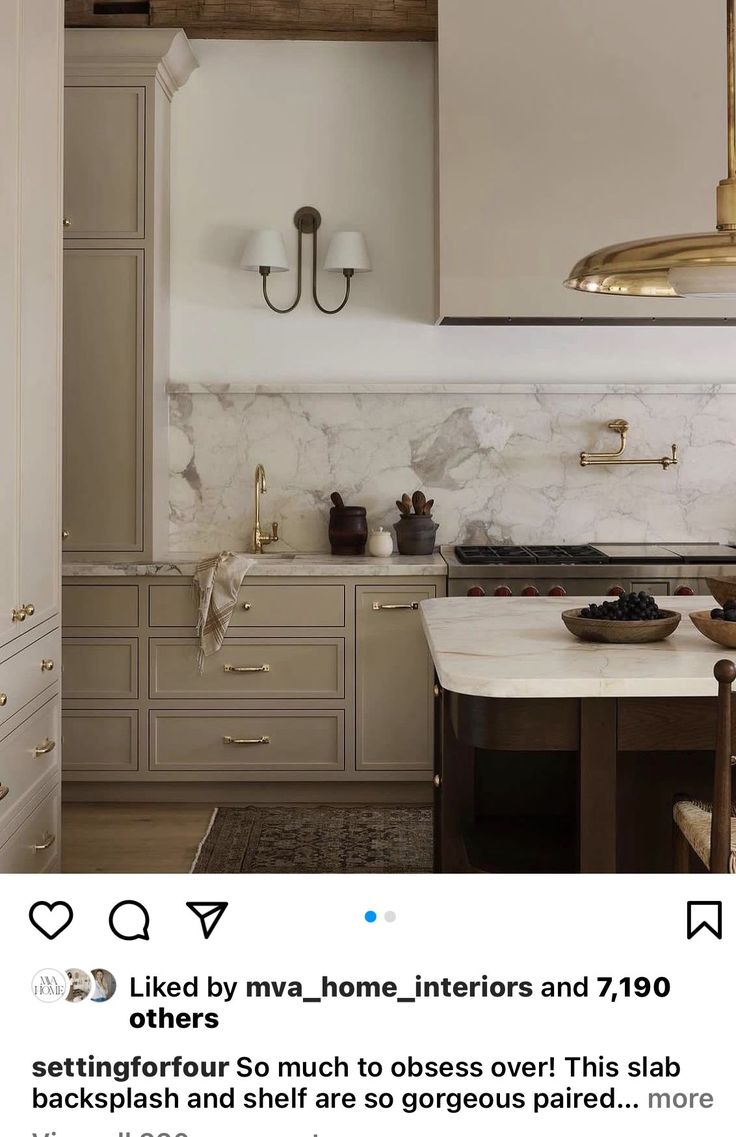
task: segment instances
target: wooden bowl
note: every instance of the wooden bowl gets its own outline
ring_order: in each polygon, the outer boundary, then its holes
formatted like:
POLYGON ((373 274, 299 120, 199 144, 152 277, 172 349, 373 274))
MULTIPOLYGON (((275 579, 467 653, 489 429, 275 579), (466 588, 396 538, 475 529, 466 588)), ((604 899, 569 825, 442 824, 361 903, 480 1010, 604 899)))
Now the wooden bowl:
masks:
MULTIPOLYGON (((562 612, 562 619, 569 631, 578 638, 587 642, 618 644, 640 644, 657 642, 663 640, 673 633, 680 622, 681 617, 680 613, 662 609, 663 618, 657 620, 617 621, 596 620, 579 616, 582 609, 578 608, 562 612)), ((736 629, 736 624, 731 625, 736 629)))
POLYGON ((711 593, 717 601, 719 607, 723 607, 726 601, 730 599, 736 599, 736 578, 732 577, 727 577, 723 578, 706 578, 706 582, 711 593))
POLYGON ((736 622, 732 623, 721 620, 712 619, 709 611, 704 610, 690 613, 690 618, 698 631, 712 642, 727 648, 736 648, 736 622))

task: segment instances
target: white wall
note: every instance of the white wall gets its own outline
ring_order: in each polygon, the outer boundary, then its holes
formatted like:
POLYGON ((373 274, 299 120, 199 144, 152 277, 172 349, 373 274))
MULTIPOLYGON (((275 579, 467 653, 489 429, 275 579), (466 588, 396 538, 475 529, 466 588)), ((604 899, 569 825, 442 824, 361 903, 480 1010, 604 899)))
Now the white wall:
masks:
MULTIPOLYGON (((173 107, 172 200, 172 378, 178 380, 365 380, 678 382, 734 380, 736 331, 730 328, 439 328, 434 325, 434 48, 427 44, 382 44, 196 41, 193 47, 201 65, 173 107), (292 316, 277 316, 266 310, 259 293, 260 277, 237 269, 244 237, 250 227, 279 226, 295 245, 291 214, 302 204, 314 204, 324 213, 323 236, 339 227, 362 227, 370 242, 375 272, 355 280, 355 299, 341 316, 325 317, 314 311, 308 297, 292 316)), ((292 295, 294 273, 274 279, 274 295, 281 304, 292 295)), ((342 280, 322 277, 320 284, 329 302, 336 297, 342 280)))

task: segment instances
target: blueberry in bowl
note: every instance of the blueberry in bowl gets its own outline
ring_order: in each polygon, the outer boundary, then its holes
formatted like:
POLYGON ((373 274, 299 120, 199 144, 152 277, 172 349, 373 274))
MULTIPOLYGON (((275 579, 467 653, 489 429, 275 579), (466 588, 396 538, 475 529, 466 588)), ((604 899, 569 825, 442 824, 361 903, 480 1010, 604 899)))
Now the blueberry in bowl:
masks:
MULTIPOLYGON (((562 619, 569 631, 579 639, 591 642, 631 644, 658 642, 672 634, 680 622, 680 613, 664 609, 660 609, 654 597, 644 591, 626 593, 613 600, 605 600, 600 603, 593 603, 581 609, 573 609, 562 613, 562 619)), ((736 606, 734 612, 736 620, 736 606)))

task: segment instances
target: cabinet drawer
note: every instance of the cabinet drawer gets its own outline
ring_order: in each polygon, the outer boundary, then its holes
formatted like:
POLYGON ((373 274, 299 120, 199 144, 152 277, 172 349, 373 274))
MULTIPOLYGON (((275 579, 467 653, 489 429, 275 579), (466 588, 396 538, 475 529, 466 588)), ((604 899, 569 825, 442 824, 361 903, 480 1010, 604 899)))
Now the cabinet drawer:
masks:
POLYGON ((226 641, 219 652, 207 659, 201 676, 197 670, 197 643, 193 640, 160 640, 151 642, 150 697, 248 699, 275 698, 344 698, 344 639, 280 640, 230 640, 226 641))
POLYGON ((59 766, 60 742, 59 699, 58 694, 37 710, 0 743, 0 830, 4 827, 7 819, 24 808, 41 789, 44 782, 55 777, 59 766))
POLYGON ((33 699, 58 681, 61 655, 60 644, 60 633, 58 629, 38 640, 0 665, 0 703, 4 701, 4 705, 0 706, 0 725, 33 699))
POLYGON ((344 715, 343 711, 277 711, 270 714, 259 711, 193 711, 186 714, 163 711, 152 713, 150 768, 155 771, 201 772, 290 771, 344 770, 344 715))
POLYGON ((63 714, 64 755, 63 760, 63 771, 114 771, 129 772, 138 770, 138 712, 134 710, 67 710, 63 714))
POLYGON ((65 639, 63 646, 63 695, 67 699, 94 698, 138 698, 138 680, 137 639, 104 640, 98 639, 65 639))
MULTIPOLYGON (((343 585, 323 585, 257 584, 249 583, 246 578, 233 613, 230 626, 236 628, 257 628, 343 627, 345 623, 345 589, 343 585)), ((152 585, 150 589, 150 624, 154 627, 194 627, 196 623, 196 603, 191 585, 152 585)))
POLYGON ((0 873, 43 873, 53 869, 59 854, 61 803, 60 787, 55 787, 11 835, 0 848, 0 873))
POLYGON ((62 590, 63 622, 66 627, 83 628, 123 627, 138 628, 138 587, 134 585, 97 586, 93 585, 65 585, 62 590))

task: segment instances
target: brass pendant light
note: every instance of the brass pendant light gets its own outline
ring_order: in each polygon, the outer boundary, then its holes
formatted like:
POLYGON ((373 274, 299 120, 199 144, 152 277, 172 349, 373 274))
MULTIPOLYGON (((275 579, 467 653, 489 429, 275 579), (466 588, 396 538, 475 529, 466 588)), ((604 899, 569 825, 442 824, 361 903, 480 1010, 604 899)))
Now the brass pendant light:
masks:
POLYGON ((713 298, 736 298, 736 0, 727 0, 728 116, 728 176, 717 186, 717 230, 713 232, 651 238, 610 246, 591 253, 576 264, 565 282, 566 287, 586 292, 621 296, 713 298))

